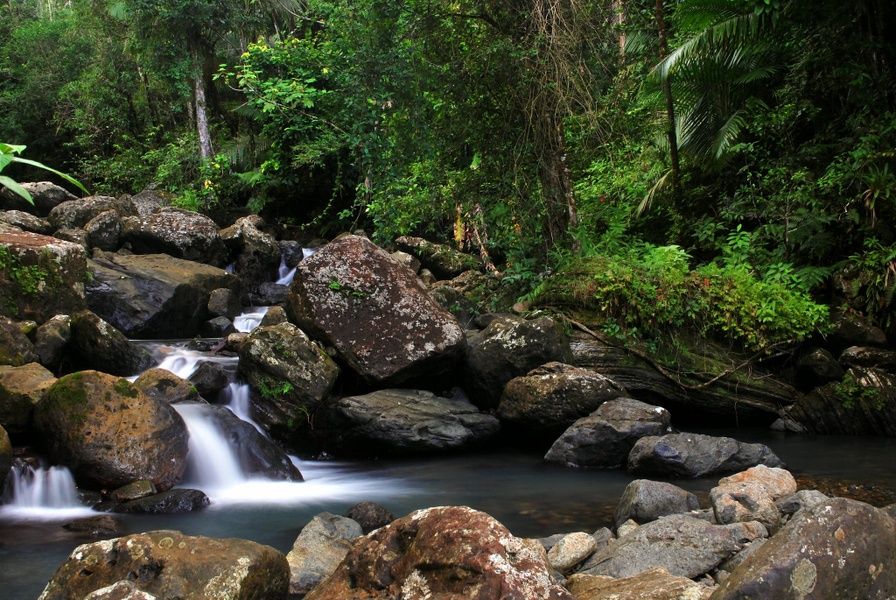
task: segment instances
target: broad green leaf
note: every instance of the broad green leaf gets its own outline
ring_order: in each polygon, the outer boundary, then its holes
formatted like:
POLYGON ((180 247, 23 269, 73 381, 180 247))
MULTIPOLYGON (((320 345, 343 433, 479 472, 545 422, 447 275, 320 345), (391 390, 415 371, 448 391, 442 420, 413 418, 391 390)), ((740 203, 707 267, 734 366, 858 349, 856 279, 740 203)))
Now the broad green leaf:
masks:
POLYGON ((27 164, 50 172, 60 177, 79 188, 81 190, 86 194, 90 193, 81 183, 74 178, 66 174, 33 160, 15 157, 12 162, 27 164))
POLYGON ((34 204, 33 199, 29 192, 17 182, 7 176, 0 175, 0 185, 7 187, 9 189, 23 198, 32 205, 34 204))

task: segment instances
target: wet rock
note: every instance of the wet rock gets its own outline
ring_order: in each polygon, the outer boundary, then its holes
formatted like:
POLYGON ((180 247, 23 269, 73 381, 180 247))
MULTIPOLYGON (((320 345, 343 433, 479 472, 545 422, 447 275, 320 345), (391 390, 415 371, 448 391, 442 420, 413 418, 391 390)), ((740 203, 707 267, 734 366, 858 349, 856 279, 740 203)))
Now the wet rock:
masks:
POLYGON ((193 385, 200 396, 207 399, 214 400, 218 395, 220 391, 227 387, 229 383, 229 376, 225 367, 219 363, 208 361, 200 361, 197 365, 195 370, 189 377, 189 382, 193 385))
POLYGON ((715 525, 687 515, 670 515, 640 526, 630 533, 621 536, 613 543, 593 556, 583 567, 581 572, 612 577, 630 577, 657 567, 666 568, 672 575, 695 578, 710 571, 741 549, 745 543, 767 536, 767 530, 757 522, 726 525, 715 525))
POLYGON ((2 494, 5 483, 6 477, 12 467, 13 455, 10 439, 6 430, 1 424, 0 427, 0 471, 3 475, 0 479, 0 494, 2 494))
POLYGON ((226 264, 226 249, 215 223, 208 217, 190 211, 167 207, 149 215, 122 219, 122 239, 130 244, 136 254, 152 254, 163 253, 178 258, 218 266, 226 264))
POLYGON ((551 362, 534 369, 525 375, 510 380, 505 386, 497 411, 497 417, 510 425, 530 431, 555 435, 569 426, 578 419, 589 415, 605 402, 625 395, 625 390, 609 378, 588 370, 557 362, 551 362))
MULTIPOLYGON (((286 265, 290 269, 295 268, 304 257, 304 248, 300 242, 293 240, 282 240, 278 242, 280 249, 280 254, 286 265)), ((322 246, 327 242, 322 242, 322 246)))
POLYGON ((99 214, 84 225, 84 230, 86 235, 85 240, 87 247, 92 248, 96 248, 107 251, 115 251, 121 246, 121 232, 122 230, 121 219, 117 211, 113 210, 109 210, 99 214))
POLYGON ((365 535, 375 530, 385 526, 395 520, 394 515, 383 506, 373 502, 367 501, 363 501, 351 507, 345 514, 343 515, 355 521, 361 526, 362 530, 365 535))
POLYGON ((67 315, 56 315, 38 327, 35 336, 34 346, 42 365, 53 368, 57 366, 63 357, 63 352, 71 337, 71 317, 67 315))
POLYGON ((836 350, 841 350, 853 346, 886 346, 887 342, 886 336, 880 328, 874 326, 863 316, 848 310, 832 311, 831 318, 832 329, 827 335, 827 343, 836 350))
MULTIPOLYGON (((52 373, 37 363, 30 363, 19 367, 0 366, 0 424, 10 433, 14 436, 20 436, 28 434, 31 428, 34 409, 49 388, 56 380, 52 373)), ((5 477, 6 471, 0 471, 0 476, 5 477)))
POLYGON ((287 302, 289 286, 284 285, 273 282, 264 282, 252 287, 244 299, 244 303, 250 306, 268 306, 281 305, 287 302))
POLYGON ((616 579, 611 577, 582 574, 573 575, 567 582, 567 587, 576 600, 707 600, 713 590, 687 578, 670 575, 668 571, 662 568, 654 568, 630 577, 616 579))
POLYGON ((291 320, 326 344, 336 349, 342 359, 366 381, 380 385, 405 381, 413 377, 441 372, 451 368, 463 351, 465 342, 463 332, 455 319, 432 299, 415 276, 397 263, 384 251, 365 238, 348 235, 338 238, 298 265, 296 277, 290 289, 287 310, 291 320))
POLYGON ((630 472, 650 473, 673 477, 682 477, 695 478, 713 474, 721 474, 739 471, 760 464, 776 467, 784 464, 766 445, 746 443, 730 438, 687 433, 678 433, 661 436, 646 436, 636 442, 628 458, 628 468, 630 472))
POLYGON ((345 397, 328 403, 322 419, 315 421, 315 433, 328 450, 342 454, 368 456, 372 453, 393 454, 412 454, 422 452, 437 452, 472 447, 483 443, 497 434, 500 428, 498 420, 492 416, 480 413, 475 406, 461 399, 444 398, 427 391, 387 389, 360 396, 345 397))
POLYGON ((59 204, 51 210, 48 216, 48 220, 55 229, 81 229, 90 221, 102 213, 113 209, 124 215, 133 213, 135 209, 128 201, 118 202, 115 198, 107 196, 90 196, 85 198, 70 200, 59 204))
POLYGON ((286 557, 290 568, 290 583, 289 590, 291 594, 306 594, 324 579, 332 574, 351 549, 353 540, 363 535, 360 525, 351 519, 324 512, 317 515, 303 528, 286 557))
POLYGON ((287 439, 295 432, 306 428, 310 416, 331 390, 339 373, 339 369, 330 357, 301 330, 289 322, 270 327, 258 327, 247 338, 240 352, 239 369, 253 389, 253 418, 274 435, 287 439))
POLYGON ((207 305, 212 291, 221 288, 235 288, 238 283, 235 277, 218 268, 165 255, 139 255, 101 254, 89 262, 94 277, 87 287, 87 299, 90 309, 131 338, 142 339, 160 339, 194 337, 198 332, 201 324, 208 318, 207 305))
POLYGON ((206 321, 200 326, 200 336, 210 338, 220 338, 236 332, 234 325, 231 320, 225 317, 216 317, 206 321))
POLYGON ((796 376, 803 389, 809 389, 833 381, 839 381, 843 376, 845 372, 840 364, 829 351, 822 348, 814 348, 799 356, 796 363, 796 376))
POLYGON ((831 434, 896 436, 896 375, 877 369, 854 367, 849 369, 843 381, 828 384, 799 397, 797 403, 783 410, 779 425, 788 431, 831 434))
POLYGON ((72 351, 72 361, 75 366, 82 369, 94 369, 115 375, 129 376, 139 373, 153 365, 155 361, 146 349, 130 342, 121 332, 92 312, 85 310, 71 315, 71 334, 70 347, 72 351))
POLYGON ((172 404, 198 400, 198 391, 191 383, 166 369, 158 368, 152 368, 143 372, 134 382, 134 386, 152 399, 165 404, 172 404))
POLYGON ((137 514, 180 514, 192 512, 202 509, 209 505, 210 501, 206 494, 200 490, 178 488, 117 504, 114 508, 114 512, 137 514))
POLYGON ((282 323, 286 323, 288 320, 285 310, 280 306, 272 306, 265 314, 261 321, 260 326, 269 326, 278 325, 282 323))
POLYGON ((364 598, 368 600, 442 598, 465 598, 480 600, 503 597, 508 599, 573 600, 567 591, 552 581, 544 550, 536 541, 517 538, 490 516, 466 507, 439 507, 414 512, 360 539, 332 575, 308 594, 306 600, 344 600, 348 598, 364 598))
POLYGON ((42 435, 51 459, 72 469, 78 477, 104 487, 117 487, 139 479, 150 479, 159 489, 166 490, 179 481, 186 467, 187 431, 182 419, 171 407, 146 396, 126 380, 94 371, 85 371, 62 377, 51 386, 35 411, 35 426, 42 435))
POLYGON ((896 572, 893 568, 893 558, 896 554, 896 522, 883 511, 854 500, 835 498, 798 512, 780 531, 736 568, 713 595, 714 600, 761 598, 820 600, 833 598, 863 600, 892 598, 896 592, 896 572))
POLYGON ((87 277, 84 249, 78 245, 55 238, 26 232, 0 232, 0 314, 17 319, 25 319, 43 322, 57 314, 66 314, 84 308, 85 300, 84 283, 87 277))
POLYGON ((25 182, 20 184, 32 195, 33 204, 27 202, 19 196, 5 189, 0 190, 0 208, 25 211, 35 215, 44 216, 48 215, 53 208, 62 203, 71 200, 76 200, 76 196, 65 189, 51 182, 25 182))
POLYGON ((22 329, 20 323, 0 315, 0 365, 22 366, 39 360, 33 345, 22 329))
POLYGON ((592 414, 576 421, 555 441, 545 456, 545 460, 575 467, 617 467, 626 463, 629 454, 636 441, 642 437, 662 435, 668 429, 671 416, 665 409, 628 398, 619 398, 605 402, 592 414))
POLYGON ((214 317, 225 317, 231 320, 242 312, 242 306, 239 299, 239 295, 235 293, 232 289, 224 288, 219 288, 210 292, 207 308, 209 314, 214 317))
POLYGON ((721 524, 752 521, 758 521, 771 531, 777 530, 781 517, 774 500, 796 493, 796 482, 787 470, 760 465, 740 473, 721 479, 718 486, 713 488, 709 494, 716 521, 721 524))
POLYGON ((241 352, 245 344, 249 337, 249 333, 239 332, 229 334, 225 339, 224 351, 237 353, 241 352))
POLYGON ((451 279, 468 270, 476 270, 480 267, 479 262, 475 257, 457 251, 446 245, 433 243, 418 237, 404 236, 396 238, 395 242, 399 249, 412 255, 418 259, 422 265, 431 271, 440 279, 451 279))
POLYGON ((259 283, 269 281, 275 277, 281 257, 281 248, 275 238, 260 230, 264 225, 263 219, 256 215, 250 215, 239 219, 231 226, 221 231, 221 236, 231 253, 237 256, 234 264, 236 274, 247 284, 259 283))
POLYGON ((844 364, 850 367, 857 367, 874 368, 886 371, 892 373, 896 372, 896 351, 870 347, 852 346, 843 351, 840 357, 840 361, 844 364))
POLYGON ((776 500, 775 504, 782 516, 788 517, 803 509, 811 508, 830 499, 828 496, 817 490, 800 490, 793 494, 776 500))
POLYGON ((550 566, 561 573, 568 574, 589 557, 597 550, 597 543, 593 536, 584 532, 574 532, 564 536, 551 547, 547 555, 550 566))
POLYGON ((482 331, 472 332, 467 334, 468 348, 464 362, 464 387, 473 402, 482 408, 492 408, 497 406, 505 386, 511 379, 524 375, 535 368, 549 362, 569 362, 570 355, 568 341, 560 326, 554 321, 546 317, 528 321, 508 315, 491 321, 482 331))
POLYGON ((53 231, 52 225, 46 220, 38 217, 27 212, 14 210, 4 212, 0 212, 0 222, 2 222, 25 231, 43 235, 51 235, 53 231))
POLYGON ((95 538, 114 536, 120 534, 121 527, 119 521, 115 517, 108 515, 100 515, 102 516, 88 517, 72 521, 63 525, 63 529, 95 538))
POLYGON ((186 536, 179 532, 168 530, 136 534, 79 546, 58 569, 42 594, 39 600, 64 600, 83 597, 92 592, 125 580, 131 580, 138 589, 162 599, 184 598, 283 599, 288 591, 289 570, 285 557, 273 548, 245 540, 186 536))
POLYGON ((139 499, 156 494, 158 491, 152 481, 144 480, 135 481, 113 490, 110 496, 114 502, 121 503, 139 499))
POLYGON ((617 527, 627 520, 632 519, 639 523, 645 523, 653 521, 662 516, 685 513, 699 509, 699 502, 695 495, 671 483, 639 479, 628 484, 616 508, 615 521, 617 527))

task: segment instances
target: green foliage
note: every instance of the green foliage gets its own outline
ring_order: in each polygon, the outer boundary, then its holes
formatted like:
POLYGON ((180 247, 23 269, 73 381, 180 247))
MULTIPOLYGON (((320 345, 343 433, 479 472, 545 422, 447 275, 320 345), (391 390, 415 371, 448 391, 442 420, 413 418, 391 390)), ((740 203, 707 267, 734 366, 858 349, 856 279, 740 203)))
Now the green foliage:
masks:
MULTIPOLYGON (((4 143, 0 143, 0 173, 7 167, 13 164, 18 164, 25 165, 47 171, 56 175, 79 188, 86 193, 89 194, 87 190, 80 182, 68 175, 47 166, 39 162, 18 156, 27 148, 23 145, 12 145, 4 143)), ((33 199, 28 191, 13 179, 8 176, 0 174, 0 184, 18 195, 28 202, 33 204, 33 199)))
POLYGON ((271 379, 272 380, 264 380, 259 382, 259 391, 263 397, 273 400, 279 400, 290 394, 294 390, 294 386, 290 381, 280 380, 279 381, 271 379))
POLYGON ((841 381, 834 384, 833 389, 834 394, 841 402, 844 408, 851 410, 863 406, 868 406, 878 410, 882 409, 884 404, 884 397, 879 388, 864 386, 855 377, 852 372, 848 372, 841 381))

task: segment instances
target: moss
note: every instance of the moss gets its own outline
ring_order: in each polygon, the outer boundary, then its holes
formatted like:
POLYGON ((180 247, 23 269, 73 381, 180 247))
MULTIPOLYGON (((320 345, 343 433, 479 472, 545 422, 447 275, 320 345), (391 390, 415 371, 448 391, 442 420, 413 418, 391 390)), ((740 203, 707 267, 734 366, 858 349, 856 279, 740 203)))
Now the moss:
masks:
POLYGON ((139 392, 128 380, 122 378, 117 381, 114 386, 114 390, 120 395, 129 397, 133 398, 137 396, 139 392))
POLYGON ((49 389, 45 401, 47 408, 52 410, 57 408, 63 412, 66 418, 78 424, 84 420, 87 410, 87 392, 84 385, 82 373, 78 372, 59 378, 49 389))
POLYGON ((852 373, 848 373, 841 381, 833 385, 833 390, 834 394, 841 402, 844 408, 851 410, 863 405, 879 411, 883 408, 885 400, 883 395, 880 389, 873 387, 868 387, 861 384, 852 373))

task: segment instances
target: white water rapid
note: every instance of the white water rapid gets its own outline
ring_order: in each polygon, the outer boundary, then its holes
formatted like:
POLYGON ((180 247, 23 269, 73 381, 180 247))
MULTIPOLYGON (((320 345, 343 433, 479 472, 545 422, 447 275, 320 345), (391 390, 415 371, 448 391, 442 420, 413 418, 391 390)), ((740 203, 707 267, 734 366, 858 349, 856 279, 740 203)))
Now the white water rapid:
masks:
POLYGON ((33 467, 29 465, 17 465, 12 468, 8 475, 0 509, 0 515, 44 520, 63 519, 92 514, 91 510, 80 501, 74 479, 70 471, 64 466, 42 467, 33 467))
POLYGON ((235 329, 239 332, 248 333, 258 327, 270 307, 264 306, 262 307, 250 307, 244 312, 234 318, 233 323, 235 329))

